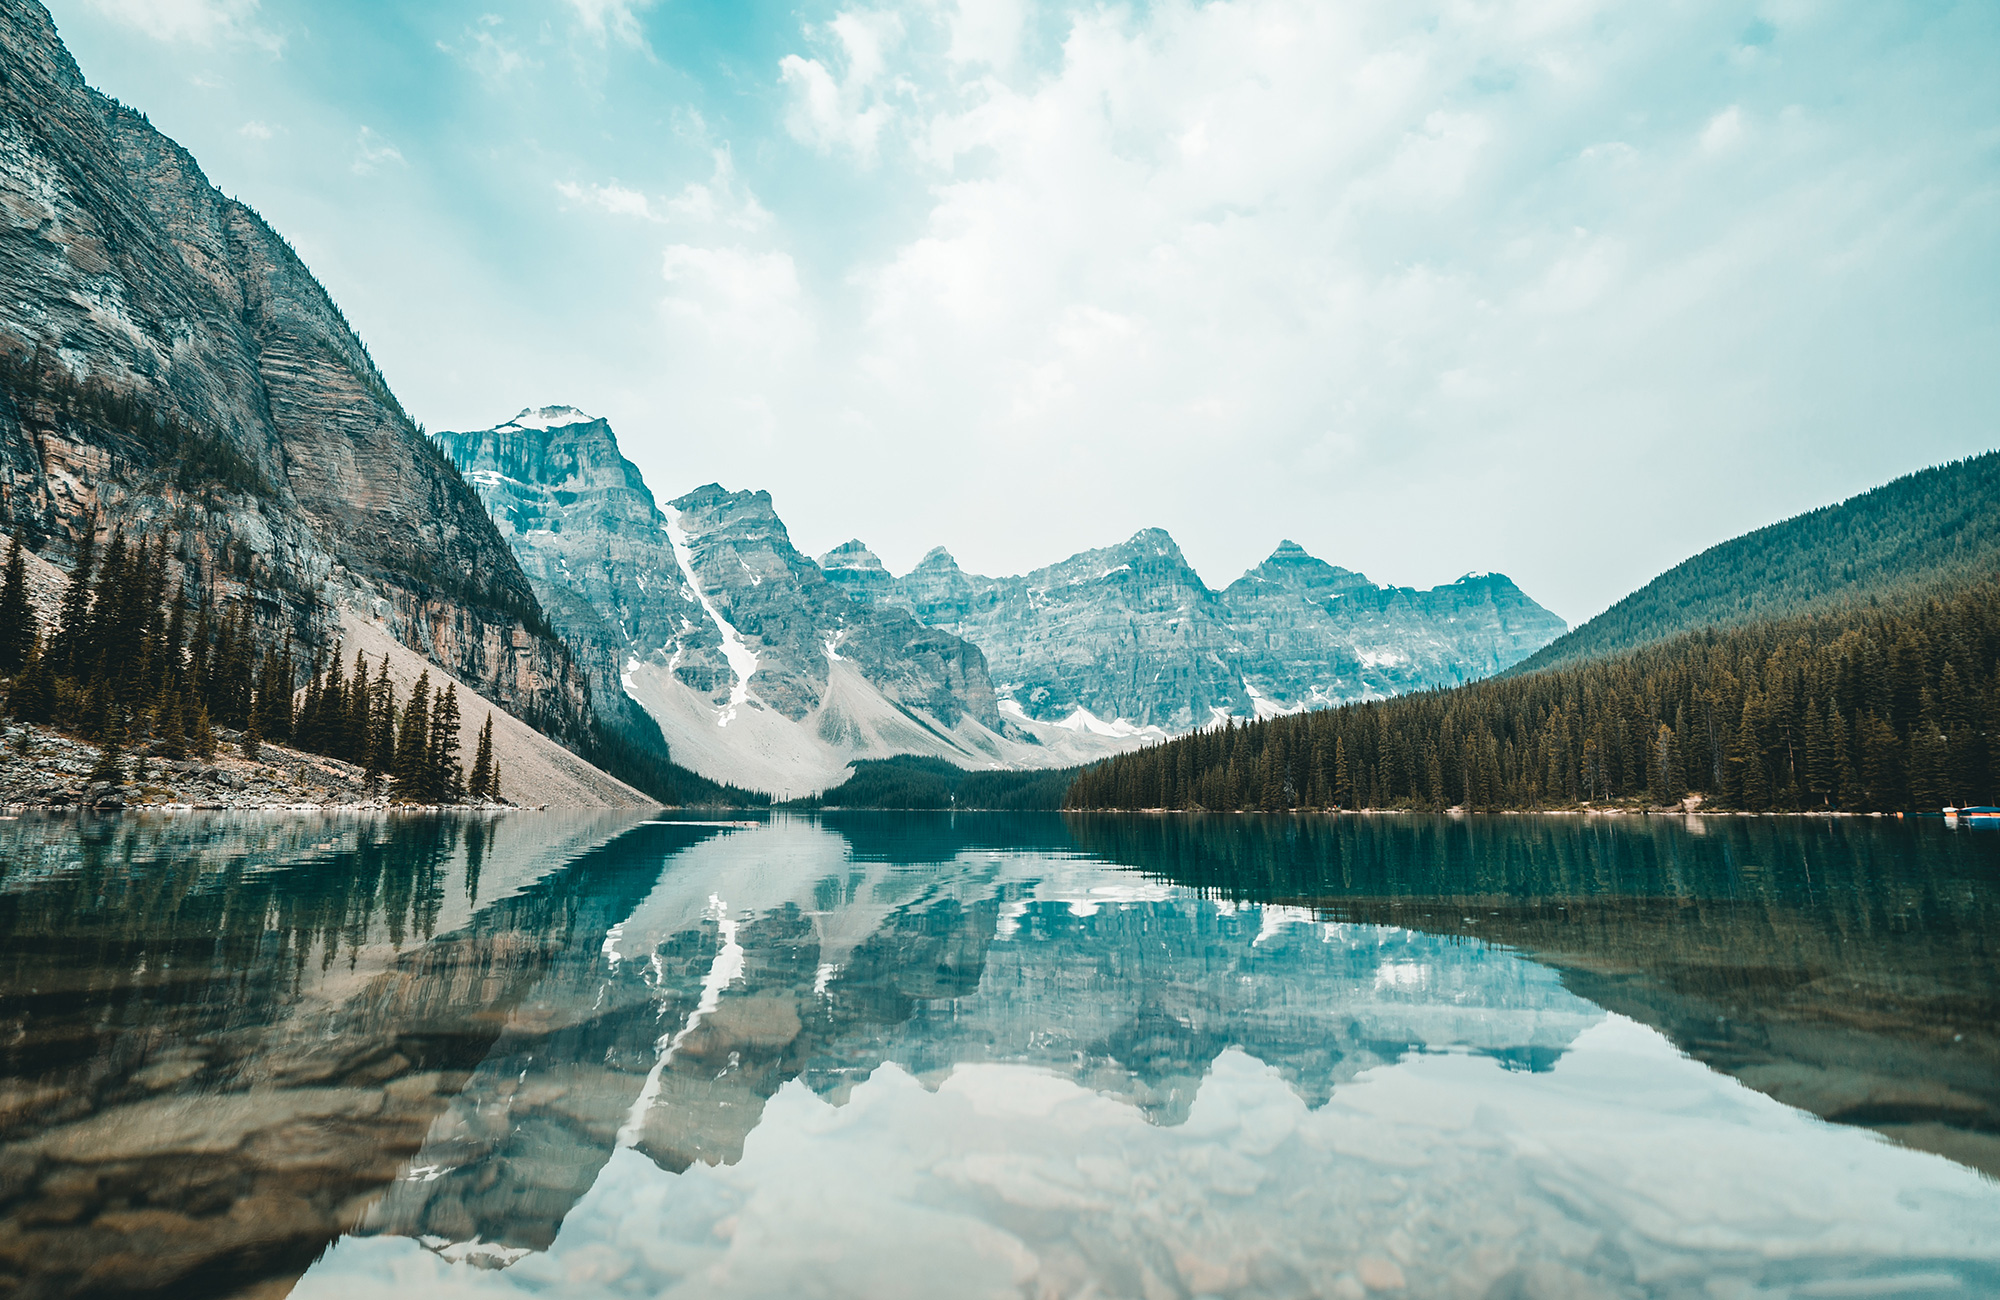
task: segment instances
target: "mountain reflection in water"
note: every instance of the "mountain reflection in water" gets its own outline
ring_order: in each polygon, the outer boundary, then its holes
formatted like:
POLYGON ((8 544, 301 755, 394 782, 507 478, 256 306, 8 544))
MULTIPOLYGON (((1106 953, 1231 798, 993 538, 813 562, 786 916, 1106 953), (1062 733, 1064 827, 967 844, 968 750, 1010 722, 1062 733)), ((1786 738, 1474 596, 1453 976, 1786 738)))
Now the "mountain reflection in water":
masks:
POLYGON ((733 826, 546 815, 490 818, 194 817, 0 822, 0 1286, 22 1294, 277 1294, 328 1295, 540 1290, 555 1294, 826 1295, 1560 1295, 1975 1294, 2000 1292, 2000 1184, 2000 1078, 1994 939, 2000 839, 1926 825, 1721 819, 838 816, 733 826))

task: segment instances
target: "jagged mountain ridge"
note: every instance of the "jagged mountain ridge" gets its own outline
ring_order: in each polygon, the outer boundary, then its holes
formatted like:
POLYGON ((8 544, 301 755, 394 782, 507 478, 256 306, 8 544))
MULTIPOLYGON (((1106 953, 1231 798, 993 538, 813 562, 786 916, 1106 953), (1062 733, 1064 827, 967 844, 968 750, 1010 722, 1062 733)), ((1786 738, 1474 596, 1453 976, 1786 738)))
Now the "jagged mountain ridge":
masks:
POLYGON ((830 578, 859 598, 900 606, 979 645, 986 653, 1003 709, 1029 719, 1118 728, 1121 723, 1179 732, 1229 717, 1263 716, 1462 683, 1506 668, 1561 634, 1565 625, 1500 574, 1474 574, 1432 590, 1377 586, 1363 575, 1319 561, 1289 540, 1221 593, 1207 588, 1166 531, 1148 528, 1115 547, 1088 551, 1022 576, 995 579, 966 573, 943 547, 931 550, 907 576, 894 578, 859 540, 849 542, 820 558, 830 578))
POLYGON ((189 152, 153 129, 144 116, 88 88, 44 7, 30 0, 0 0, 0 352, 8 356, 0 392, 0 519, 37 553, 68 567, 83 529, 108 534, 113 523, 170 537, 176 575, 204 574, 220 598, 247 600, 262 639, 328 647, 339 636, 339 607, 349 606, 514 712, 573 745, 586 743, 593 725, 585 678, 546 627, 530 584, 474 494, 401 409, 355 333, 292 249, 253 210, 213 189, 189 152))
POLYGON ((439 433, 438 443, 477 487, 561 630, 600 682, 598 710, 609 718, 636 707, 657 727, 675 761, 709 778, 782 795, 814 794, 844 779, 852 760, 915 752, 978 767, 1062 766, 1092 759, 1138 742, 1010 721, 998 711, 985 660, 977 647, 892 605, 856 600, 795 547, 767 492, 732 492, 710 483, 661 506, 620 450, 609 424, 569 407, 541 407, 486 431, 439 433))

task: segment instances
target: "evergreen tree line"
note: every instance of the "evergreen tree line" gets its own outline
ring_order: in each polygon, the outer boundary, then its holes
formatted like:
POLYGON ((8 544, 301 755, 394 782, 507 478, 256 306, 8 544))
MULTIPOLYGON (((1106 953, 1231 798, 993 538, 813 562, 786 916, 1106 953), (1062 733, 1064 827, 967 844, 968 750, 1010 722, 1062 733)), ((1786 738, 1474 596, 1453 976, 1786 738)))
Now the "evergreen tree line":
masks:
POLYGON ((149 742, 165 759, 214 758, 217 727, 242 731, 242 752, 253 760, 268 741, 362 765, 371 788, 380 777, 391 777, 396 798, 425 803, 501 797, 501 768, 492 751, 492 717, 488 714, 469 775, 459 759, 460 709, 455 682, 433 691, 427 670, 400 704, 384 658, 372 678, 364 655, 356 654, 352 676, 345 674, 339 649, 310 661, 301 697, 293 644, 263 650, 245 601, 217 610, 209 583, 195 582, 200 596, 190 603, 187 583, 172 579, 165 538, 129 540, 117 529, 99 558, 93 530, 85 529, 52 634, 42 639, 29 602, 21 544, 14 538, 0 573, 0 679, 6 680, 6 712, 17 720, 57 727, 98 744, 103 754, 92 780, 123 780, 123 755, 134 743, 149 742))
POLYGON ((2000 583, 1991 582, 1891 610, 1868 607, 1681 637, 1622 656, 1419 694, 1196 733, 1086 769, 1071 784, 1064 806, 1079 809, 1170 808, 1242 811, 1334 808, 1529 809, 1640 801, 1657 807, 1699 792, 1708 806, 1755 811, 1936 811, 1944 805, 1991 804, 2000 792, 2000 583))

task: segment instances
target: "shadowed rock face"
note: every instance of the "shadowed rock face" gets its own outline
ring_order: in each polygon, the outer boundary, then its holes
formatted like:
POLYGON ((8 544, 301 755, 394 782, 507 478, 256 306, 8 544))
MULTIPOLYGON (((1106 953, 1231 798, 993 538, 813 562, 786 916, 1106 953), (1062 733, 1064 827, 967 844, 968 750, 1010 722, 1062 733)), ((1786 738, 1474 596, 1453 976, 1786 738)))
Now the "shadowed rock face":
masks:
POLYGON ((402 411, 352 329, 291 248, 250 209, 214 190, 190 155, 136 113, 87 88, 44 9, 31 0, 3 0, 0 16, 0 348, 175 420, 214 442, 238 469, 228 486, 181 470, 181 451, 142 421, 66 406, 41 391, 0 387, 0 517, 41 553, 66 562, 86 521, 168 531, 182 564, 199 564, 229 592, 261 587, 257 621, 274 638, 289 630, 315 644, 332 640, 331 602, 348 602, 383 619, 396 635, 515 710, 567 735, 583 735, 589 719, 585 682, 541 624, 532 589, 476 498, 402 411))
POLYGON ((1226 715, 1256 716, 1463 683, 1509 666, 1562 632, 1565 625, 1500 575, 1473 575, 1428 591, 1376 586, 1363 575, 1319 561, 1290 541, 1220 594, 1207 588, 1166 532, 1155 529, 1020 577, 994 579, 965 573, 942 547, 929 553, 908 576, 891 578, 861 542, 850 542, 820 560, 829 579, 859 598, 910 609, 920 620, 963 636, 984 650, 1000 696, 1013 699, 1032 719, 1063 720, 1082 708, 1107 721, 1119 718, 1180 732, 1226 715))

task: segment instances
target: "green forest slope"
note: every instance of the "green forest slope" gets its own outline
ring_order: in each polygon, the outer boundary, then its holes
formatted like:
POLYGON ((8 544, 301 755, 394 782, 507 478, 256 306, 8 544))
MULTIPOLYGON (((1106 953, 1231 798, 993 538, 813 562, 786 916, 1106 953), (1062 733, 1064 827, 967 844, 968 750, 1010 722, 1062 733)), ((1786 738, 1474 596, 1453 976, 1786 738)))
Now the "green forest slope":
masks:
POLYGON ((1844 604, 1943 591, 2000 573, 2000 451, 1913 473, 1874 490, 1719 544, 1682 563, 1509 670, 1516 677, 1561 664, 1616 654, 1706 627, 1725 628, 1799 616, 1844 604))

